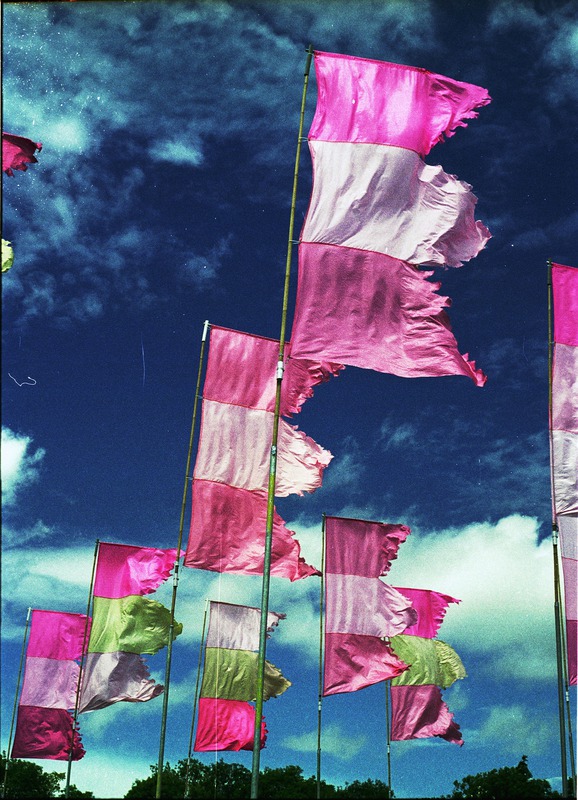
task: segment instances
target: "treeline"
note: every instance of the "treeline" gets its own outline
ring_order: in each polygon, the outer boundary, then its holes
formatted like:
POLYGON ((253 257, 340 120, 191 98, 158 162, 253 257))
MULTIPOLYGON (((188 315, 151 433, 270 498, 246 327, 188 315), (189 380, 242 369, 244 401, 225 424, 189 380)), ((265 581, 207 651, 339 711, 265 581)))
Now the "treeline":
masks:
MULTIPOLYGON (((164 765, 162 780, 162 797, 197 800, 246 800, 250 797, 251 771, 241 764, 218 761, 207 765, 193 758, 188 765, 184 758, 176 766, 164 765)), ((441 796, 447 800, 532 800, 542 798, 560 798, 561 794, 553 790, 548 781, 532 777, 525 755, 517 765, 466 776, 461 781, 455 781, 452 794, 441 796)), ((14 759, 9 762, 5 798, 61 798, 65 796, 62 784, 66 773, 46 772, 39 766, 27 760, 14 759)), ((259 797, 265 800, 314 800, 317 796, 317 785, 315 777, 304 778, 301 766, 291 765, 277 768, 266 767, 259 775, 259 797)), ((368 779, 364 781, 354 781, 339 788, 321 781, 321 800, 330 800, 334 798, 354 800, 388 800, 396 796, 383 781, 368 779)), ((149 776, 134 781, 125 798, 155 798, 157 781, 157 765, 151 765, 149 776)), ((92 792, 83 792, 72 784, 67 795, 71 798, 97 798, 92 792)), ((0 758, 0 785, 4 784, 7 757, 4 752, 0 758)), ((571 786, 570 797, 576 796, 571 786)))

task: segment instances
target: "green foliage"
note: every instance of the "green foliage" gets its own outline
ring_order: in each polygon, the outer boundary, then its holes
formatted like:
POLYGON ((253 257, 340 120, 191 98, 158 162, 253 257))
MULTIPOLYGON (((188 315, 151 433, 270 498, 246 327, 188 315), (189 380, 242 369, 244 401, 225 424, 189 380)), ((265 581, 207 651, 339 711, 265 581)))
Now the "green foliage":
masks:
POLYGON ((553 790, 548 781, 540 779, 534 779, 527 764, 527 756, 524 755, 516 767, 506 767, 476 774, 467 776, 462 781, 454 781, 454 791, 449 797, 453 800, 467 800, 474 798, 485 800, 507 800, 511 799, 528 800, 559 797, 558 793, 553 790))
MULTIPOLYGON (((6 773, 7 775, 5 798, 40 798, 65 797, 60 785, 66 776, 66 772, 45 772, 42 767, 28 760, 14 759, 9 760, 7 774, 6 768, 7 760, 5 752, 0 755, 0 784, 3 784, 6 773)), ((90 792, 84 792, 78 789, 75 785, 71 784, 69 788, 69 798, 94 798, 94 794, 90 792)))
POLYGON ((379 780, 374 780, 368 779, 362 782, 357 780, 351 783, 346 783, 345 787, 338 789, 335 796, 338 798, 348 798, 348 800, 388 800, 395 797, 394 793, 389 788, 387 784, 379 780))

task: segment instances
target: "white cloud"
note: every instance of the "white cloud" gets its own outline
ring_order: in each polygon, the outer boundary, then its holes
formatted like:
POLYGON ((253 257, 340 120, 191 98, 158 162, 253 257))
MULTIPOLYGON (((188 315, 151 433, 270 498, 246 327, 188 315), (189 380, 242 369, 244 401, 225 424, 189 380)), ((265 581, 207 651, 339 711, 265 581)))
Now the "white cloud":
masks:
MULTIPOLYGON (((335 757, 344 761, 349 761, 356 757, 366 744, 368 736, 362 735, 352 735, 350 731, 344 732, 339 724, 332 723, 322 728, 322 747, 324 754, 335 757)), ((311 731, 301 734, 288 736, 282 741, 283 746, 289 749, 304 753, 312 753, 317 751, 317 731, 311 731)))
POLYGON ((31 446, 33 441, 32 437, 18 434, 6 427, 2 427, 1 444, 2 504, 7 506, 15 503, 17 494, 20 489, 38 479, 40 466, 45 454, 44 449, 40 448, 33 451, 31 446))
POLYGON ((519 705, 497 706, 491 709, 476 735, 476 744, 490 745, 499 740, 503 750, 515 754, 525 753, 529 756, 542 753, 556 723, 554 711, 549 718, 545 718, 542 710, 534 711, 527 707, 519 705))

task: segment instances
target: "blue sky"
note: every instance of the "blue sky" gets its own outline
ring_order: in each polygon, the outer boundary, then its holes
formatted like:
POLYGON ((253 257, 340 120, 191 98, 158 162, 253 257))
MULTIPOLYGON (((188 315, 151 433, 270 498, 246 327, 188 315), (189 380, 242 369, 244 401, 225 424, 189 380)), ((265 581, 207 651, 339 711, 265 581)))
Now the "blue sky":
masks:
MULTIPOLYGON (((425 159, 473 185, 478 213, 494 237, 479 256, 458 270, 435 270, 453 304, 449 314, 461 353, 468 352, 489 377, 483 389, 462 377, 408 379, 351 368, 317 390, 298 418, 299 427, 334 454, 322 487, 310 496, 279 499, 276 507, 298 537, 308 562, 319 564, 322 513, 408 524, 412 531, 388 577, 393 585, 435 589, 462 599, 449 611, 439 635, 460 653, 469 676, 443 694, 466 740, 462 749, 438 739, 392 744, 392 779, 396 797, 440 795, 465 775, 516 763, 526 753, 532 773, 560 785, 553 609, 548 424, 546 259, 578 266, 575 188, 578 14, 573 3, 429 1, 99 2, 3 3, 3 129, 44 143, 36 165, 3 181, 3 236, 15 246, 15 266, 3 275, 2 452, 3 546, 2 703, 12 708, 27 607, 84 612, 95 540, 174 548, 176 541, 203 321, 275 338, 279 335, 290 199, 306 47, 418 66, 488 88, 493 102, 425 159)), ((294 684, 284 695, 264 705, 269 735, 261 766, 302 765, 306 776, 315 774, 319 581, 313 578, 294 583, 272 578, 270 608, 288 615, 270 641, 268 656, 294 684)), ((102 797, 119 797, 157 761, 161 700, 140 705, 122 704, 80 718, 86 757, 73 766, 72 781, 102 797)), ((185 629, 173 652, 166 758, 173 763, 186 755, 205 598, 259 605, 260 579, 183 570, 176 612, 185 629)), ((384 688, 379 685, 354 693, 324 700, 322 778, 337 784, 368 777, 386 780, 384 688)), ((296 211, 297 231, 307 210, 312 166, 304 145, 296 211)), ((307 130, 315 108, 316 84, 312 74, 305 119, 307 130)), ((164 653, 148 660, 154 677, 164 680, 164 653)), ((250 766, 250 753, 224 753, 222 758, 250 766)), ((2 714, 2 748, 6 748, 10 718, 2 714)), ((170 603, 170 586, 155 597, 170 603)), ((60 770, 63 765, 43 760, 43 768, 60 770)), ((290 313, 297 283, 293 267, 290 313)))

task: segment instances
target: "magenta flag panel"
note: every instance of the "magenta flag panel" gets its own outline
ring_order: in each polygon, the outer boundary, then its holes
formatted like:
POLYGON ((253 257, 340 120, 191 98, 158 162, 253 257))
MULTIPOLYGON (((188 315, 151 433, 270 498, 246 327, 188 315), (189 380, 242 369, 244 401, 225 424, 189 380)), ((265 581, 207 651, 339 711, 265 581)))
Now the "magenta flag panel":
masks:
POLYGON ((391 686, 392 715, 391 740, 396 741, 437 736, 459 745, 463 745, 463 740, 459 726, 454 722, 453 715, 449 710, 442 698, 440 687, 433 685, 421 686, 391 686))
POLYGON ((578 268, 552 263, 552 278, 554 309, 554 339, 556 343, 578 346, 578 268))
POLYGON ((36 610, 32 610, 30 633, 27 649, 27 657, 37 657, 64 660, 77 660, 81 658, 84 648, 85 628, 87 643, 90 632, 90 619, 87 630, 86 627, 86 615, 53 611, 36 610))
MULTIPOLYGON (((200 697, 198 703, 198 712, 196 736, 194 750, 198 752, 228 750, 234 751, 245 750, 253 750, 253 746, 255 719, 255 707, 247 702, 234 700, 206 698, 200 697)), ((265 747, 267 732, 263 716, 261 726, 261 748, 265 747)))
POLYGON ((438 377, 448 375, 465 375, 481 387, 487 378, 466 355, 460 355, 445 309, 450 306, 448 298, 436 294, 441 285, 427 280, 433 273, 380 253, 331 245, 301 243, 299 250, 299 273, 291 352, 295 358, 328 359, 350 365, 398 375, 402 377, 438 377))
POLYGON ((9 176, 14 176, 14 170, 26 171, 28 163, 38 163, 34 154, 36 150, 40 151, 43 144, 34 142, 28 138, 3 132, 2 135, 2 170, 9 176))
POLYGON ((401 594, 410 600, 417 613, 418 620, 416 624, 408 627, 403 631, 404 635, 411 635, 426 638, 435 638, 442 623, 450 603, 459 603, 460 601, 448 595, 431 590, 418 589, 402 587, 395 587, 401 594))
MULTIPOLYGON (((215 326, 211 326, 209 354, 203 392, 205 399, 273 412, 275 407, 276 381, 276 370, 279 353, 279 341, 215 326)), ((280 412, 284 416, 290 416, 300 411, 304 401, 313 395, 313 387, 328 380, 342 369, 342 365, 323 362, 307 361, 294 362, 290 358, 291 344, 285 343, 285 371, 282 383, 282 399, 280 412)))
POLYGON ((314 182, 307 216, 300 237, 303 242, 318 242, 380 252, 415 265, 440 265, 458 267, 476 256, 491 237, 485 225, 474 216, 477 200, 470 185, 447 173, 439 166, 426 165, 415 152, 403 148, 378 145, 310 141, 309 145, 314 168, 314 182))
POLYGON ((64 709, 29 706, 20 705, 18 709, 18 714, 15 735, 11 754, 11 758, 23 758, 46 759, 68 761, 72 742, 72 760, 80 760, 85 754, 78 731, 74 731, 74 737, 72 741, 73 720, 70 713, 64 709))
MULTIPOLYGON (((261 612, 260 608, 252 607, 221 602, 211 601, 206 647, 214 647, 252 651, 259 650, 259 645, 261 612)), ((269 610, 267 618, 267 629, 269 635, 285 616, 269 610)))
POLYGON ((319 98, 309 137, 323 140, 389 144, 413 150, 423 156, 438 142, 454 133, 456 128, 466 126, 464 120, 478 117, 475 109, 491 102, 487 90, 478 86, 458 81, 415 67, 316 51, 315 66, 319 98))
POLYGON ((153 592, 170 577, 177 555, 177 549, 160 549, 101 542, 99 547, 94 589, 94 596, 109 598, 119 598, 131 595, 145 595, 153 592))
MULTIPOLYGON (((192 512, 190 533, 184 562, 184 566, 222 572, 231 572, 241 574, 262 574, 263 569, 267 508, 267 492, 248 491, 210 481, 193 480, 192 495, 192 512)), ((300 545, 275 510, 273 524, 271 562, 271 575, 294 580, 321 573, 315 568, 306 564, 300 553, 300 545)))
POLYGON ((398 549, 410 533, 410 529, 403 525, 327 516, 325 522, 326 544, 326 572, 338 574, 357 575, 376 578, 384 575, 389 571, 392 561, 397 558, 398 549))
POLYGON ((323 695, 328 696, 333 694, 356 691, 379 682, 393 678, 405 671, 409 667, 393 653, 389 645, 377 637, 353 634, 333 633, 325 633, 324 679, 323 695))

